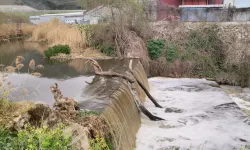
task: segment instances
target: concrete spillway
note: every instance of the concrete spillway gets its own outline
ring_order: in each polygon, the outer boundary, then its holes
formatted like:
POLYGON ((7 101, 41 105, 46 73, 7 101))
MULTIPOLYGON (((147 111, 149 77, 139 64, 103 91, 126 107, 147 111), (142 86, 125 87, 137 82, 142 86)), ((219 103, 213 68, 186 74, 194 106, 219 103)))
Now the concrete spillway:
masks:
MULTIPOLYGON (((134 149, 135 145, 136 138, 136 134, 138 131, 141 124, 140 115, 135 103, 131 92, 126 81, 122 79, 118 78, 113 78, 96 76, 90 85, 87 86, 82 93, 81 97, 77 98, 80 103, 82 109, 88 109, 95 110, 101 112, 101 116, 108 124, 111 130, 113 137, 115 149, 120 150, 127 150, 134 149)), ((139 60, 133 60, 132 68, 136 77, 143 83, 145 87, 149 88, 147 77, 144 70, 142 65, 139 60)), ((129 69, 129 59, 125 59, 121 60, 108 60, 113 62, 111 67, 108 68, 120 74, 125 74, 129 69)), ((136 89, 139 97, 142 102, 145 100, 145 95, 141 88, 136 83, 136 89)), ((104 71, 108 71, 107 65, 99 62, 104 71)))

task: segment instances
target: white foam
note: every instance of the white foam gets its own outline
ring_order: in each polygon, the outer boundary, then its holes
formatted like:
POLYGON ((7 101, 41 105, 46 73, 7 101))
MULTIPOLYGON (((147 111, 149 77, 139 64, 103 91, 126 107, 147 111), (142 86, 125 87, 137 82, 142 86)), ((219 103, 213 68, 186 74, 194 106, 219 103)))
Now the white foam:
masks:
POLYGON ((151 87, 151 93, 164 108, 162 109, 155 107, 150 100, 145 101, 145 106, 154 114, 167 120, 164 121, 154 122, 149 120, 144 116, 142 119, 142 124, 140 129, 137 134, 137 141, 136 150, 158 150, 171 149, 171 146, 179 147, 182 149, 186 149, 191 148, 192 150, 199 149, 210 150, 214 149, 223 150, 229 150, 247 145, 250 147, 250 125, 248 125, 249 121, 245 113, 242 112, 237 106, 233 104, 233 100, 221 89, 214 86, 217 83, 201 79, 173 79, 158 77, 149 79, 151 87), (183 113, 165 113, 166 107, 174 107, 185 110, 183 113), (220 105, 228 103, 228 105, 220 105))

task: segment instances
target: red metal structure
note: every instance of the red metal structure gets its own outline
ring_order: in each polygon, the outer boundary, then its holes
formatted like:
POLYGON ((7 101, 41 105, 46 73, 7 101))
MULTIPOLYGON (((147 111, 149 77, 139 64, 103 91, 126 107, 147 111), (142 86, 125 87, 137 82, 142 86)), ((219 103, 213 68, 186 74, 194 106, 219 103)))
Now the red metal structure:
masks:
POLYGON ((158 4, 165 4, 174 6, 179 7, 179 5, 218 5, 223 4, 223 0, 158 0, 158 4))
POLYGON ((207 0, 184 0, 184 5, 207 5, 207 0))
POLYGON ((219 5, 223 4, 223 0, 158 0, 157 13, 157 20, 174 20, 179 18, 178 14, 176 12, 173 7, 167 7, 169 6, 173 6, 177 8, 181 5, 219 5))
POLYGON ((182 5, 182 0, 159 0, 158 3, 159 4, 167 4, 173 6, 179 7, 179 5, 182 5))

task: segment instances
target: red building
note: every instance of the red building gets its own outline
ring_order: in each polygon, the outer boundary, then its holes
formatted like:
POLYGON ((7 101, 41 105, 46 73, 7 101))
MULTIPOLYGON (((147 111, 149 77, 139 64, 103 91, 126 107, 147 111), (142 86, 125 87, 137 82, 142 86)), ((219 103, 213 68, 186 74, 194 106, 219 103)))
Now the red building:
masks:
POLYGON ((170 5, 178 7, 180 5, 218 5, 223 4, 223 0, 159 0, 160 2, 170 5))
POLYGON ((177 17, 176 14, 175 9, 174 11, 173 7, 170 9, 166 7, 171 6, 177 7, 177 8, 181 5, 214 5, 221 5, 223 4, 223 0, 158 0, 157 15, 157 20, 170 20, 177 17))

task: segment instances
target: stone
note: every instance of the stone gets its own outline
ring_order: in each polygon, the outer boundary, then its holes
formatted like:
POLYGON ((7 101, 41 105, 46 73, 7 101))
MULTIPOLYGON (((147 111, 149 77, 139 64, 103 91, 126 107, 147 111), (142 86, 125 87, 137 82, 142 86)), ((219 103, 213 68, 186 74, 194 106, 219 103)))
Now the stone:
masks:
POLYGON ((7 126, 7 128, 15 130, 19 130, 24 128, 27 123, 28 123, 33 126, 40 126, 43 124, 50 125, 48 126, 53 126, 60 120, 61 120, 58 114, 55 113, 49 106, 49 105, 38 102, 37 103, 33 103, 35 104, 30 108, 25 111, 27 112, 24 112, 11 120, 7 126))
POLYGON ((165 111, 167 113, 181 113, 185 111, 182 109, 172 107, 170 108, 166 108, 165 111))
POLYGON ((70 123, 68 127, 64 130, 64 134, 68 135, 69 134, 73 134, 72 137, 73 141, 72 142, 72 146, 73 148, 71 149, 81 149, 86 150, 90 149, 90 147, 89 142, 90 144, 88 137, 88 132, 89 132, 87 127, 84 127, 78 124, 74 123, 70 123))

